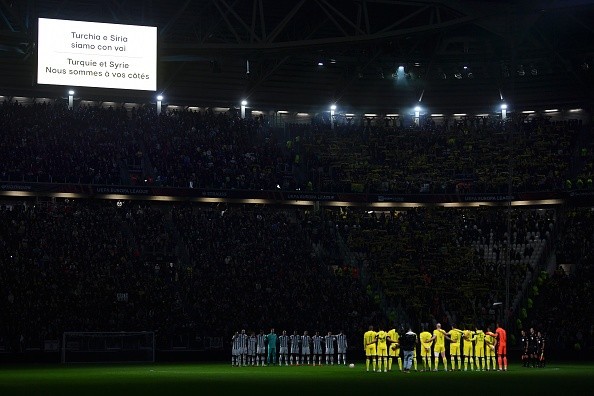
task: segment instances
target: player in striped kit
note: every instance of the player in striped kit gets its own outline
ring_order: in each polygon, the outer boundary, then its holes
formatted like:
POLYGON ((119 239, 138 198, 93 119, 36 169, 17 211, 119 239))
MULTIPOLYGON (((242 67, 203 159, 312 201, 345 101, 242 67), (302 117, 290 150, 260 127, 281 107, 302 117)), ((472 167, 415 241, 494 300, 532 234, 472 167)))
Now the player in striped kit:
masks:
POLYGON ((342 329, 336 337, 337 341, 337 348, 338 346, 337 353, 338 353, 337 357, 337 361, 340 366, 341 363, 341 356, 342 358, 342 364, 346 366, 346 352, 348 347, 347 338, 343 332, 342 329))
POLYGON ((304 333, 301 337, 301 341, 302 345, 301 350, 301 364, 306 364, 306 357, 307 359, 307 364, 308 366, 311 362, 311 355, 310 350, 311 338, 308 334, 308 331, 304 331, 304 333))
POLYGON ((286 330, 283 330, 282 335, 278 337, 279 341, 279 366, 282 366, 283 356, 285 361, 285 365, 288 365, 289 347, 289 337, 287 334, 286 330))
POLYGON ((240 341, 240 349, 241 361, 241 365, 246 366, 247 366, 247 356, 248 338, 249 338, 245 330, 242 330, 241 334, 239 335, 240 341))
POLYGON ((256 365, 259 365, 260 361, 262 366, 266 366, 266 335, 265 335, 263 330, 260 330, 260 332, 257 336, 257 350, 256 348, 257 358, 256 365))
POLYGON ((329 331, 327 335, 324 337, 325 347, 326 362, 327 366, 329 364, 333 365, 334 363, 334 344, 336 340, 336 337, 332 335, 333 334, 329 331))
POLYGON ((322 338, 319 334, 319 332, 316 332, 314 336, 312 337, 313 355, 313 364, 315 367, 316 363, 316 355, 318 358, 318 364, 322 366, 322 338))
POLYGON ((247 355, 248 359, 247 364, 253 366, 256 364, 256 351, 257 339, 254 332, 251 332, 251 333, 248 339, 247 348, 247 355))
POLYGON ((241 357, 240 348, 240 343, 241 341, 239 332, 237 332, 233 335, 232 340, 232 366, 240 366, 240 355, 241 357))
POLYGON ((301 340, 299 335, 298 335, 296 329, 293 334, 293 335, 290 336, 290 365, 294 365, 293 364, 295 360, 295 364, 299 365, 299 349, 300 351, 299 345, 301 340))

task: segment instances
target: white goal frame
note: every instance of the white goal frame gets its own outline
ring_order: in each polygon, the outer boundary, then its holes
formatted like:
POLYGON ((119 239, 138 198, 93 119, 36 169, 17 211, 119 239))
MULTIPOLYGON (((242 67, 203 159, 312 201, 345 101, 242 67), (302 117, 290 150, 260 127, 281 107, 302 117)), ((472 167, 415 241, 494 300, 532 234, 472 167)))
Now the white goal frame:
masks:
POLYGON ((63 333, 61 349, 61 363, 154 363, 156 347, 155 340, 155 335, 153 331, 111 332, 78 332, 71 331, 63 333), (76 349, 69 347, 68 339, 72 336, 91 339, 104 338, 104 340, 121 338, 121 348, 111 347, 106 344, 103 348, 96 349, 80 347, 76 349), (123 341, 125 337, 135 337, 133 336, 146 337, 149 342, 137 348, 126 348, 123 341), (114 356, 118 354, 128 354, 133 356, 135 352, 141 352, 145 350, 148 359, 133 359, 127 360, 109 359, 109 355, 114 356), (86 355, 89 359, 79 360, 72 360, 68 359, 69 352, 76 354, 86 355), (107 359, 92 360, 92 355, 99 355, 106 356, 107 359))

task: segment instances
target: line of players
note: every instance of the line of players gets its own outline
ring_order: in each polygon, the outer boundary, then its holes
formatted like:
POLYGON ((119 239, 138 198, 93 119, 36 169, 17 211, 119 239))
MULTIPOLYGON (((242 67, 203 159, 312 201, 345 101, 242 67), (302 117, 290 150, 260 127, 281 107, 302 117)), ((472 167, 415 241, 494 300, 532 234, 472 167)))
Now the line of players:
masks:
MULTIPOLYGON (((486 332, 478 328, 461 330, 453 326, 447 333, 438 322, 434 331, 430 333, 425 325, 422 326, 422 331, 419 336, 420 344, 420 354, 423 364, 423 371, 438 371, 440 356, 443 362, 444 370, 448 372, 448 362, 446 356, 445 339, 449 340, 451 367, 450 371, 456 370, 456 362, 458 371, 462 370, 462 356, 464 360, 464 370, 475 370, 487 371, 491 370, 507 371, 507 363, 506 332, 498 323, 494 334, 489 326, 486 332), (432 363, 432 354, 434 358, 432 363)), ((366 369, 370 372, 370 365, 374 371, 382 371, 382 364, 384 372, 391 371, 393 358, 397 358, 400 371, 403 371, 402 360, 400 353, 399 334, 394 328, 386 332, 381 328, 376 333, 371 325, 364 335, 364 347, 366 354, 366 369)), ((413 348, 412 364, 417 372, 417 342, 415 333, 415 344, 413 348)), ((400 332, 404 334, 404 330, 402 327, 400 332)))
POLYGON ((335 345, 337 352, 337 363, 346 365, 346 353, 348 346, 347 337, 341 330, 336 336, 329 332, 323 337, 317 331, 314 336, 309 336, 308 331, 304 331, 303 335, 299 335, 296 330, 290 337, 284 329, 280 336, 276 335, 274 327, 268 335, 262 330, 257 335, 253 332, 248 336, 244 330, 235 333, 232 338, 232 366, 264 366, 277 364, 277 355, 279 366, 283 364, 283 359, 286 366, 291 365, 316 365, 316 359, 318 365, 322 366, 322 358, 325 357, 325 364, 334 365, 335 345))
POLYGON ((522 353, 521 358, 523 367, 536 367, 541 368, 545 367, 545 356, 544 352, 545 348, 545 338, 540 331, 536 332, 534 328, 530 328, 528 335, 524 330, 521 330, 521 337, 522 353))

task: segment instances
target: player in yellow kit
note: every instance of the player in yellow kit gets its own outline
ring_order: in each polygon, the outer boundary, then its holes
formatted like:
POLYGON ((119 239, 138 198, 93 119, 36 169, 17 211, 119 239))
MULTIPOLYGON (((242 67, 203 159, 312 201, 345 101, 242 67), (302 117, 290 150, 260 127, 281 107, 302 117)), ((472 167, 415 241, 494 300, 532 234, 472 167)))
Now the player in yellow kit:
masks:
POLYGON ((388 359, 388 371, 392 371, 392 366, 393 358, 396 357, 400 371, 402 371, 402 360, 400 356, 399 337, 399 333, 393 328, 387 332, 390 342, 388 353, 389 354, 388 359))
POLYGON ((377 347, 378 365, 378 369, 381 373, 382 367, 382 362, 383 364, 384 372, 387 372, 388 349, 387 344, 389 340, 388 334, 379 326, 379 330, 376 335, 377 347))
POLYGON ((456 368, 456 359, 459 372, 461 369, 461 356, 460 345, 461 337, 463 332, 452 325, 452 329, 447 333, 446 337, 450 342, 450 349, 451 369, 453 372, 456 368))
POLYGON ((423 371, 431 371, 431 350, 433 342, 432 335, 428 332, 425 323, 422 326, 422 331, 419 336, 421 344, 421 357, 423 361, 423 371))
POLYGON ((433 336, 432 336, 431 340, 435 340, 434 349, 434 366, 433 371, 438 371, 439 357, 441 355, 444 366, 445 371, 447 371, 447 360, 445 354, 445 331, 441 328, 441 324, 437 322, 436 328, 433 332, 433 336))
POLYGON ((464 367, 464 371, 467 371, 468 367, 468 363, 470 362, 471 371, 474 371, 474 357, 473 350, 474 332, 470 330, 464 330, 463 335, 463 343, 464 367))
POLYGON ((485 335, 485 343, 486 347, 485 352, 486 370, 490 372, 490 366, 492 362, 493 370, 497 369, 496 362, 496 356, 495 352, 496 344, 496 338, 491 335, 491 329, 487 327, 487 332, 485 335))
POLYGON ((483 371, 485 367, 484 365, 485 349, 485 340, 486 334, 481 330, 477 328, 475 334, 475 357, 477 370, 483 371))
POLYGON ((376 333, 373 329, 373 326, 369 326, 369 330, 364 333, 364 348, 366 355, 366 368, 368 372, 370 368, 370 362, 372 362, 373 370, 375 373, 376 369, 376 358, 377 354, 376 343, 376 333))

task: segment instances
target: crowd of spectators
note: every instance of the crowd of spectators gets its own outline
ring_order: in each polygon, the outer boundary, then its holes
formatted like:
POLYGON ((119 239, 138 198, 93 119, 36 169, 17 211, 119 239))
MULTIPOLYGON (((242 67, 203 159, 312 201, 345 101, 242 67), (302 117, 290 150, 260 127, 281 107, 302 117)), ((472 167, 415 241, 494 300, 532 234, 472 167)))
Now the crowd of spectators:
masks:
POLYGON ((336 256, 329 256, 313 249, 307 221, 303 222, 304 212, 275 209, 266 206, 205 208, 192 206, 174 208, 174 219, 188 248, 191 262, 186 290, 194 290, 189 296, 189 305, 197 321, 210 327, 223 329, 229 333, 238 328, 264 329, 271 326, 289 331, 296 329, 322 332, 331 329, 348 331, 352 334, 360 329, 374 311, 359 279, 350 273, 335 273, 333 266, 341 264, 336 256))
MULTIPOLYGON (((20 344, 37 347, 43 339, 57 339, 65 331, 110 331, 115 329, 132 331, 141 328, 160 328, 175 318, 175 294, 171 292, 171 283, 162 273, 156 273, 154 259, 143 251, 148 246, 142 242, 150 239, 151 229, 138 228, 131 234, 125 223, 125 213, 110 202, 70 202, 61 204, 41 203, 34 205, 3 205, 0 211, 0 254, 2 258, 0 277, 3 287, 0 302, 0 329, 4 340, 8 339, 12 350, 21 350, 20 344)), ((143 216, 135 212, 129 219, 144 220, 143 216)))
POLYGON ((572 149, 582 128, 581 124, 576 121, 551 122, 545 118, 526 119, 519 116, 504 122, 496 119, 466 120, 449 124, 438 124, 428 122, 419 127, 385 126, 371 125, 363 127, 351 124, 337 125, 334 129, 320 127, 307 129, 298 128, 296 133, 303 134, 303 156, 309 167, 314 189, 325 191, 357 191, 391 193, 507 193, 511 177, 513 191, 537 191, 562 189, 566 179, 570 177, 570 166, 573 160, 572 149))
POLYGON ((137 114, 136 125, 142 131, 155 183, 161 185, 178 187, 267 190, 276 189, 278 185, 288 188, 295 186, 290 184, 293 170, 290 152, 285 151, 262 118, 253 118, 243 119, 227 114, 216 114, 211 111, 202 112, 174 111, 166 115, 158 116, 147 113, 137 114))
POLYGON ((555 215, 554 210, 518 209, 510 210, 493 208, 479 209, 420 208, 412 210, 384 212, 380 213, 352 210, 328 213, 332 222, 348 243, 349 249, 355 253, 362 265, 362 271, 369 274, 373 283, 378 284, 394 306, 404 303, 408 310, 408 316, 414 321, 436 320, 441 322, 472 323, 484 322, 493 317, 492 303, 504 300, 508 238, 510 234, 510 292, 512 298, 524 290, 526 277, 530 277, 537 268, 546 241, 554 227, 555 215))
POLYGON ((547 277, 541 286, 537 289, 538 293, 531 297, 531 301, 528 307, 528 317, 524 324, 526 328, 533 326, 543 330, 550 341, 551 350, 558 355, 567 354, 575 356, 579 355, 589 358, 594 350, 594 315, 590 303, 594 298, 593 288, 594 267, 594 213, 591 208, 578 208, 569 210, 564 231, 559 234, 556 252, 558 267, 551 277, 547 277))
POLYGON ((156 330, 160 347, 170 347, 172 338, 180 335, 197 334, 215 336, 231 334, 240 327, 257 330, 271 326, 293 330, 360 332, 364 324, 381 316, 355 273, 337 273, 334 268, 342 263, 320 251, 314 252, 308 231, 300 220, 303 211, 290 212, 270 207, 238 207, 153 205, 135 202, 72 201, 31 205, 15 204, 3 205, 0 211, 0 279, 2 286, 0 300, 0 347, 14 351, 40 346, 47 339, 59 339, 63 331, 125 331, 156 330))
POLYGON ((399 126, 365 123, 340 123, 331 129, 328 123, 288 124, 283 128, 272 128, 263 116, 242 119, 234 112, 172 110, 159 115, 151 108, 118 109, 83 106, 77 106, 72 110, 58 103, 26 106, 6 101, 0 107, 0 126, 4 132, 0 148, 0 179, 15 181, 40 181, 105 184, 146 184, 190 188, 272 190, 276 189, 392 193, 508 193, 510 181, 513 192, 591 188, 592 171, 591 146, 583 142, 584 127, 576 120, 552 122, 546 118, 511 117, 506 123, 494 118, 470 119, 441 124, 428 120, 420 126, 399 126))
POLYGON ((34 104, 30 106, 23 106, 15 102, 4 101, 0 106, 0 128, 2 135, 0 142, 0 178, 4 181, 17 181, 67 183, 121 184, 121 161, 133 155, 134 139, 127 128, 128 118, 127 111, 120 109, 105 109, 98 107, 79 106, 73 111, 69 111, 65 106, 45 104, 34 104))

